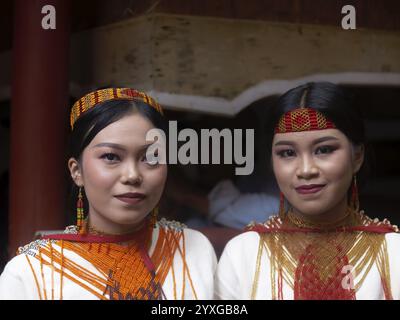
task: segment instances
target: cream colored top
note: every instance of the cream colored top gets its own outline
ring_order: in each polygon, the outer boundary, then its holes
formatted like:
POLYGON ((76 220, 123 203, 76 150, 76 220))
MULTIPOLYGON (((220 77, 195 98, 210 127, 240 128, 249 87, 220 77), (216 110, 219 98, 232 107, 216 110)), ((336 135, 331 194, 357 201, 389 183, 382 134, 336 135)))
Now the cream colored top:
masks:
MULTIPOLYGON (((188 272, 184 272, 184 260, 176 249, 173 261, 173 273, 170 269, 162 286, 166 299, 212 299, 214 288, 213 278, 217 263, 215 252, 209 240, 200 232, 183 227, 187 268, 188 272)), ((55 300, 60 299, 60 274, 52 271, 50 266, 44 265, 42 271, 40 261, 35 256, 38 251, 38 246, 44 246, 49 240, 38 240, 22 248, 22 253, 12 259, 6 266, 0 278, 0 299, 39 299, 38 286, 39 286, 42 299, 46 290, 47 299, 52 299, 53 294, 55 300), (29 259, 38 282, 37 286, 35 278, 27 259, 29 259), (53 284, 54 292, 49 292, 53 284)), ((89 291, 67 278, 63 277, 62 299, 69 299, 90 300, 98 298, 89 291)), ((64 249, 64 256, 86 269, 102 277, 103 275, 89 262, 74 252, 64 249)), ((153 238, 152 245, 149 250, 149 255, 154 247, 160 228, 182 228, 180 224, 163 220, 158 222, 153 232, 153 238)), ((183 239, 179 245, 181 251, 183 246, 183 239)), ((53 245, 54 249, 59 251, 60 247, 53 245)), ((96 288, 91 287, 101 294, 96 288)))
MULTIPOLYGON (((238 236, 229 241, 225 248, 221 257, 217 268, 215 286, 215 299, 227 299, 240 300, 251 299, 256 268, 260 237, 258 233, 253 231, 249 231, 238 236)), ((385 236, 389 261, 390 281, 393 299, 400 300, 400 234, 394 233, 389 233, 385 236)), ((361 286, 356 292, 356 299, 365 300, 380 300, 385 298, 379 271, 375 262, 361 286)), ((267 250, 263 250, 261 258, 258 285, 254 299, 268 300, 272 299, 272 293, 270 272, 271 270, 270 259, 267 250)), ((293 290, 284 280, 282 286, 283 299, 288 300, 293 300, 294 296, 293 290)), ((356 284, 359 279, 357 277, 354 283, 356 284)))

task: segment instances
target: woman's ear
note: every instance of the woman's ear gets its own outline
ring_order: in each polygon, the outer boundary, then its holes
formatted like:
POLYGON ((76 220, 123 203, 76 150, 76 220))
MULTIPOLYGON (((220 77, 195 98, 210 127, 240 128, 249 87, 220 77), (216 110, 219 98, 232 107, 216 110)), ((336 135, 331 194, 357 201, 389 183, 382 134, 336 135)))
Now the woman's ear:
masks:
POLYGON ((353 174, 356 174, 360 169, 364 161, 365 152, 365 148, 363 144, 359 144, 361 145, 356 145, 354 148, 353 170, 353 174))
POLYGON ((68 166, 71 176, 71 177, 75 183, 78 187, 82 187, 83 185, 83 181, 81 171, 81 167, 78 161, 74 158, 70 158, 68 161, 68 166))

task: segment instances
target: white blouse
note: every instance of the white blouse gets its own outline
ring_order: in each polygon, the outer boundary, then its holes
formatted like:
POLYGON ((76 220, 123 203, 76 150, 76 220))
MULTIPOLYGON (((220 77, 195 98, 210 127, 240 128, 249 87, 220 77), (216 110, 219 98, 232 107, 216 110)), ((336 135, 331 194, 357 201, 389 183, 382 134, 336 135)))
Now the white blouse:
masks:
MULTIPOLYGON (((215 299, 233 299, 242 300, 251 299, 256 268, 260 237, 258 233, 253 231, 248 231, 232 239, 226 246, 221 257, 217 268, 215 286, 215 299)), ((397 300, 400 299, 400 234, 394 233, 389 233, 385 236, 389 258, 390 282, 392 291, 393 299, 397 300)), ((376 263, 374 263, 371 268, 361 286, 356 292, 356 300, 380 300, 385 298, 380 276, 376 263)), ((268 253, 264 249, 261 258, 257 292, 256 290, 255 299, 266 300, 272 299, 272 293, 270 272, 271 268, 268 253)), ((283 299, 288 300, 293 300, 294 296, 293 289, 283 280, 282 287, 283 299)), ((358 279, 357 278, 353 281, 356 285, 358 279)))
MULTIPOLYGON (((201 233, 192 229, 184 228, 185 259, 183 260, 181 254, 176 250, 173 260, 174 275, 169 271, 162 286, 166 299, 174 299, 174 295, 178 299, 212 299, 214 290, 214 275, 217 264, 215 252, 209 240, 201 233), (190 276, 183 272, 185 260, 190 276)), ((52 271, 51 266, 43 265, 42 271, 39 259, 33 257, 37 252, 38 246, 45 245, 48 240, 38 240, 25 247, 24 253, 17 255, 8 263, 0 277, 0 299, 38 299, 44 296, 42 292, 46 291, 47 299, 60 299, 60 274, 52 271), (42 293, 39 297, 38 285, 42 293), (55 288, 53 292, 49 292, 51 287, 55 288)), ((90 300, 99 298, 89 291, 64 276, 62 282, 62 298, 74 300, 90 300)), ((75 262, 80 266, 100 276, 104 277, 91 263, 75 253, 64 248, 63 252, 65 257, 75 262)), ((160 227, 174 227, 174 222, 169 222, 164 220, 164 222, 158 222, 153 232, 152 245, 149 250, 149 256, 154 249, 160 227)), ((54 244, 53 248, 59 251, 60 247, 54 244)), ((102 294, 96 287, 91 288, 102 294)), ((182 250, 183 242, 181 239, 180 247, 182 250)), ((179 228, 181 224, 176 224, 179 228)), ((91 284, 85 282, 87 286, 91 284)))

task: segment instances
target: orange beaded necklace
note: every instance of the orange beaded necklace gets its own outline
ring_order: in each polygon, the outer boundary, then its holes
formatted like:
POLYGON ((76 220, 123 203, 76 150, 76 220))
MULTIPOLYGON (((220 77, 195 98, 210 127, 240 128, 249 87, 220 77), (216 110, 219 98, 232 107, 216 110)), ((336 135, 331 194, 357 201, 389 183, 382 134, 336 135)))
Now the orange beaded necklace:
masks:
MULTIPOLYGON (((174 299, 176 299, 176 286, 175 275, 172 264, 174 257, 177 252, 181 255, 184 267, 183 272, 187 277, 195 297, 196 295, 185 260, 184 233, 182 229, 159 226, 158 234, 151 251, 151 256, 147 255, 153 241, 153 228, 147 223, 142 229, 130 237, 122 236, 110 237, 98 235, 90 235, 84 236, 77 234, 50 235, 46 239, 53 239, 38 247, 36 258, 40 260, 41 270, 46 266, 52 267, 52 279, 55 271, 60 274, 60 298, 62 299, 63 278, 66 278, 82 287, 101 300, 126 299, 156 300, 166 298, 161 287, 170 270, 172 270, 174 299), (90 263, 95 269, 80 265, 69 253, 74 253, 90 263), (124 243, 104 241, 111 238, 123 240, 124 243), (69 254, 65 254, 66 250, 69 254)), ((45 286, 41 289, 37 280, 36 282, 40 297, 48 298, 45 286)), ((54 298, 54 281, 52 281, 51 294, 54 298)), ((182 295, 184 295, 185 280, 183 282, 182 295)), ((42 271, 42 283, 45 283, 42 271)))

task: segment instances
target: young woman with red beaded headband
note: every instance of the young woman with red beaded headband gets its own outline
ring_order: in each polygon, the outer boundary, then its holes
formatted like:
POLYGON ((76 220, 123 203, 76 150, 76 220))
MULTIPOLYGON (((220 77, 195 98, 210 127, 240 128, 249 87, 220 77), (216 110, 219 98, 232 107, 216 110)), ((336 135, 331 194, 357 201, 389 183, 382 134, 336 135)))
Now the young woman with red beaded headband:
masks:
POLYGON ((0 299, 100 299, 104 300, 125 299, 157 300, 164 299, 210 299, 213 295, 213 277, 216 266, 216 257, 212 246, 205 236, 178 223, 162 219, 157 221, 157 206, 163 191, 167 175, 167 164, 148 158, 147 149, 157 144, 160 152, 166 146, 160 141, 149 141, 145 138, 150 129, 162 129, 166 135, 167 125, 160 106, 154 99, 144 93, 128 88, 108 88, 89 93, 75 103, 71 111, 71 155, 68 165, 75 187, 77 218, 77 225, 68 227, 62 234, 50 235, 20 248, 17 256, 9 262, 0 278, 0 299))
POLYGON ((357 180, 364 170, 365 142, 363 120, 354 106, 351 97, 343 88, 329 83, 310 83, 290 90, 280 98, 272 115, 269 130, 270 136, 268 149, 271 153, 272 168, 281 192, 281 204, 279 213, 262 224, 250 224, 246 232, 231 240, 224 249, 216 273, 216 297, 222 299, 293 299, 297 300, 316 299, 400 299, 400 238, 397 227, 392 225, 386 219, 382 222, 371 219, 359 210, 357 180))

